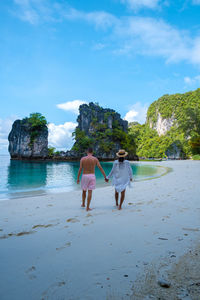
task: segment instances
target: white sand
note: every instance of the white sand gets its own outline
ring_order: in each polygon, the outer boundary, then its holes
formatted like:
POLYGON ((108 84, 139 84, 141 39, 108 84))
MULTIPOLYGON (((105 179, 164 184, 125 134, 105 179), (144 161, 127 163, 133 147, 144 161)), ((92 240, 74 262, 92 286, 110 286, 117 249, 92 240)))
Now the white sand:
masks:
MULTIPOLYGON (((159 276, 165 273, 165 261, 168 268, 179 261, 180 257, 189 251, 200 236, 200 161, 169 161, 160 163, 149 163, 173 168, 173 171, 159 178, 141 182, 135 182, 133 189, 127 189, 125 203, 122 211, 118 211, 114 206, 113 188, 109 186, 95 190, 92 201, 93 211, 88 213, 80 208, 81 198, 81 191, 28 198, 17 199, 0 202, 0 299, 4 300, 73 299, 89 299, 94 300, 103 299, 146 299, 150 290, 145 291, 143 287, 147 282, 139 280, 150 267, 155 260, 162 265, 159 276), (133 297, 134 290, 140 293, 138 298, 133 297)), ((170 299, 179 299, 175 297, 170 299)))

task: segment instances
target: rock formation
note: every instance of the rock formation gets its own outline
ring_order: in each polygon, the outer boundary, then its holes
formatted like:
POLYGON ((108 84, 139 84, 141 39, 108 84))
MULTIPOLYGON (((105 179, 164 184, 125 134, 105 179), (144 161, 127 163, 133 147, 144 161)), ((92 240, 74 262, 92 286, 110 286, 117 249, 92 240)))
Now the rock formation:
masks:
POLYGON ((17 120, 13 123, 11 132, 10 133, 8 137, 9 143, 9 147, 8 149, 10 153, 11 158, 16 159, 43 159, 47 157, 48 155, 48 129, 46 125, 42 126, 42 128, 39 128, 37 132, 33 138, 31 125, 26 118, 22 120, 17 120))
POLYGON ((122 119, 121 120, 120 114, 111 109, 105 109, 96 104, 92 102, 88 104, 90 105, 84 104, 83 104, 79 107, 79 111, 80 113, 77 119, 79 129, 85 132, 86 135, 91 136, 92 136, 92 134, 95 130, 95 126, 97 123, 102 125, 105 124, 107 129, 111 129, 111 131, 114 127, 114 122, 118 122, 118 124, 122 129, 123 131, 127 132, 128 128, 128 122, 122 119))
POLYGON ((170 159, 181 159, 185 158, 185 155, 183 151, 182 146, 180 142, 181 141, 176 141, 172 143, 168 148, 165 153, 169 160, 170 159))
MULTIPOLYGON (((80 113, 77 119, 78 125, 75 132, 75 139, 76 141, 72 149, 73 151, 77 152, 77 156, 82 156, 87 148, 87 146, 92 146, 94 150, 95 155, 100 159, 108 160, 116 158, 116 153, 121 147, 122 149, 124 145, 123 141, 127 138, 128 122, 122 119, 118 113, 111 109, 105 109, 101 107, 97 104, 91 102, 89 105, 85 104, 81 105, 79 108, 80 113)), ((136 158, 134 153, 128 153, 130 154, 129 158, 133 159, 136 158)))
POLYGON ((157 119, 155 123, 152 122, 151 119, 148 121, 149 125, 149 127, 156 130, 159 136, 164 135, 169 131, 174 124, 175 120, 174 116, 173 116, 169 118, 163 118, 159 111, 158 113, 157 111, 157 119))

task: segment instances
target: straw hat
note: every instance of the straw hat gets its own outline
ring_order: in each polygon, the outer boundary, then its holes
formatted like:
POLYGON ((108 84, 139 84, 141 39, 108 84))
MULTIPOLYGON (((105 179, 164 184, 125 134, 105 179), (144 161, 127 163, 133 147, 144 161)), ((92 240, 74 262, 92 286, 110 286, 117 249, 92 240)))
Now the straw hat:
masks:
POLYGON ((127 153, 124 149, 121 149, 116 153, 117 157, 126 157, 128 155, 128 151, 127 153))

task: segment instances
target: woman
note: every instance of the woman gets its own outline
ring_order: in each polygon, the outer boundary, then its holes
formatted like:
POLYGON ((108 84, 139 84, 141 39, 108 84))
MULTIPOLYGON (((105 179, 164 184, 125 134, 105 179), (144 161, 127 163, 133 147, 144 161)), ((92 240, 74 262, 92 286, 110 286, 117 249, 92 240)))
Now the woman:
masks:
POLYGON ((125 196, 125 192, 127 185, 130 185, 130 181, 134 180, 133 179, 132 169, 128 160, 125 160, 125 158, 128 154, 124 149, 120 149, 116 154, 118 158, 119 159, 114 161, 112 169, 110 173, 107 177, 109 180, 112 176, 113 178, 113 184, 115 187, 115 194, 116 206, 118 206, 118 200, 120 191, 121 193, 120 203, 118 209, 121 210, 122 206, 125 196))

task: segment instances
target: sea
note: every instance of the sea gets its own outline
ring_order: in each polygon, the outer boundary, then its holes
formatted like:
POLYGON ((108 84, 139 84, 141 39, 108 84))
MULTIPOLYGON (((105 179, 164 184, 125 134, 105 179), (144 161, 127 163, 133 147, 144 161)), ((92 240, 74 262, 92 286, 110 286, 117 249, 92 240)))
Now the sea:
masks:
MULTIPOLYGON (((0 200, 5 200, 31 196, 44 195, 44 194, 53 193, 66 192, 80 189, 80 185, 77 185, 76 180, 79 167, 79 162, 64 162, 26 161, 10 160, 10 155, 0 155, 0 200)), ((138 163, 131 163, 135 181, 147 180, 156 178, 166 173, 166 168, 159 166, 142 164, 138 163)), ((97 187, 105 186, 104 179, 98 168, 96 168, 97 187)), ((113 163, 111 162, 100 162, 106 174, 108 175, 112 167, 113 163)), ((111 185, 111 180, 108 184, 111 185)))

